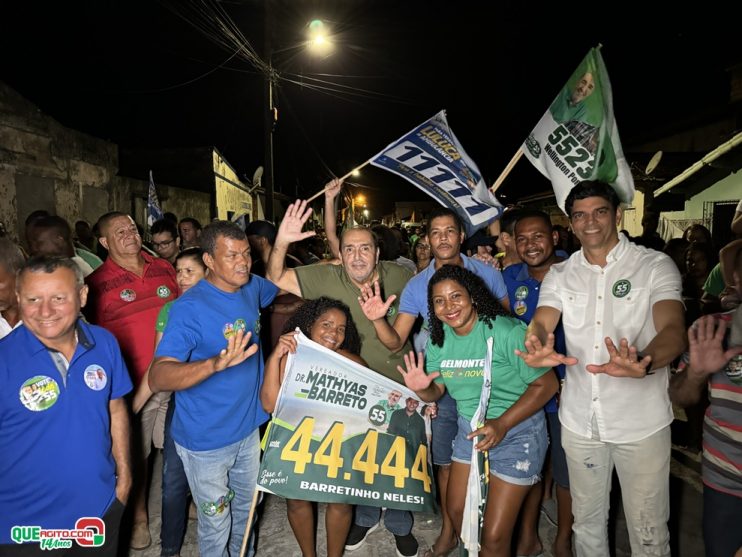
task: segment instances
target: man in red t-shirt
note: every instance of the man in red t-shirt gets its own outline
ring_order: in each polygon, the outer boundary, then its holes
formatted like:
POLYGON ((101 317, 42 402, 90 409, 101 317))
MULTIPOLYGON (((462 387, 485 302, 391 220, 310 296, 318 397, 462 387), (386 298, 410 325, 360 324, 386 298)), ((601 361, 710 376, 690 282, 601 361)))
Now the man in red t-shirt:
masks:
MULTIPOLYGON (((142 251, 142 241, 132 217, 119 212, 111 212, 99 218, 100 242, 109 254, 104 264, 87 278, 89 289, 89 304, 86 314, 90 320, 113 333, 119 344, 136 389, 149 366, 154 354, 155 324, 158 313, 165 303, 175 299, 177 291, 176 274, 168 260, 154 258, 142 251)), ((134 527, 130 546, 134 549, 142 549, 150 545, 151 539, 149 532, 145 496, 147 460, 151 450, 154 433, 164 427, 165 406, 151 400, 139 414, 138 424, 143 451, 134 451, 135 463, 139 460, 141 481, 135 481, 133 492, 134 498, 134 527)))

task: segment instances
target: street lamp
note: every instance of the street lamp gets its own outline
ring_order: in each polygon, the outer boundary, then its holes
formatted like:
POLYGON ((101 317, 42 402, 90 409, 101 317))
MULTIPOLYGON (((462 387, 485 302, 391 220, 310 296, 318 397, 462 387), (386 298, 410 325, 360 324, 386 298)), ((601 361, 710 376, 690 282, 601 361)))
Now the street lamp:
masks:
POLYGON ((308 35, 307 48, 316 55, 320 55, 321 56, 331 54, 333 46, 327 28, 322 20, 315 19, 308 24, 308 35))

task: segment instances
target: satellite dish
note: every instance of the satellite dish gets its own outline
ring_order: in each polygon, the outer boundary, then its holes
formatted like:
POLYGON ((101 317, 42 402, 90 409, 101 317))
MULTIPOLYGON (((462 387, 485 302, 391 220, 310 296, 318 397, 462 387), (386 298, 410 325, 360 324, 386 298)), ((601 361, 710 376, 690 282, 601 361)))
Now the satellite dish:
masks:
POLYGON ((659 150, 653 155, 647 165, 645 170, 645 174, 648 175, 652 173, 656 168, 661 160, 664 151, 659 150))
POLYGON ((253 175, 252 181, 252 185, 256 187, 260 187, 262 177, 264 170, 263 166, 258 166, 253 175))

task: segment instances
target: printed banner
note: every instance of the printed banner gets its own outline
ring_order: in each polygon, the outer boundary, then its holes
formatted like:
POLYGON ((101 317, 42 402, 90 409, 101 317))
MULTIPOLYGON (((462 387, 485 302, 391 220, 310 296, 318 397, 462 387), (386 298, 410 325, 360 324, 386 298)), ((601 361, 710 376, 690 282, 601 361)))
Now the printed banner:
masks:
POLYGON ((583 60, 523 145, 523 152, 533 165, 552 182, 558 205, 564 211, 566 197, 574 186, 583 180, 600 180, 612 185, 622 202, 629 203, 634 198, 635 188, 632 175, 624 156, 613 112, 612 91, 606 68, 599 50, 594 47, 583 60))
POLYGON ((503 207, 487 187, 476 165, 468 156, 448 125, 445 112, 442 111, 387 147, 370 161, 373 165, 390 171, 406 179, 445 206, 455 210, 465 224, 468 237, 477 230, 500 217, 503 207))
POLYGON ((431 511, 434 507, 435 495, 429 446, 429 419, 426 404, 420 401, 413 392, 381 375, 315 343, 299 332, 296 336, 297 352, 289 356, 273 419, 264 439, 264 453, 258 477, 258 489, 287 498, 366 505, 417 511, 431 511))

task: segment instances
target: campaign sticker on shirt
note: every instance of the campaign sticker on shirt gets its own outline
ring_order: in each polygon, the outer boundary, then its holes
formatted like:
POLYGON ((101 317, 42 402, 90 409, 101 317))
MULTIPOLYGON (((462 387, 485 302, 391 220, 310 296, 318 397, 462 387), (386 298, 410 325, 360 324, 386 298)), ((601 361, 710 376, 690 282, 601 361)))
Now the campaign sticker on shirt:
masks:
POLYGON ((165 285, 159 285, 156 291, 158 297, 162 298, 166 298, 170 296, 171 292, 171 290, 165 285))
POLYGON ((240 318, 241 319, 237 319, 234 323, 234 327, 235 333, 241 330, 243 333, 246 329, 246 324, 245 320, 240 318))
POLYGON ((123 301, 128 302, 133 302, 136 298, 136 292, 130 289, 125 289, 120 292, 120 297, 123 301))
POLYGON ((393 305, 391 305, 388 310, 387 312, 387 316, 390 317, 396 314, 397 310, 395 306, 393 305))
POLYGON ((729 360, 726 367, 725 372, 727 376, 733 383, 738 384, 742 384, 742 355, 738 355, 729 360))
POLYGON ((59 396, 60 390, 56 381, 48 376, 39 375, 26 380, 21 387, 19 393, 19 398, 22 404, 28 409, 35 412, 47 410, 57 402, 59 396))
MULTIPOLYGON (((256 336, 260 334, 261 328, 261 324, 260 317, 258 317, 258 319, 254 322, 253 326, 253 330, 254 330, 256 336)), ((243 320, 238 320, 241 321, 243 320)))
POLYGON ((631 289, 631 285, 630 280, 622 279, 615 282, 612 288, 612 292, 615 297, 620 298, 625 297, 629 293, 631 289))
POLYGON ((521 300, 517 300, 514 306, 514 311, 516 315, 520 316, 524 315, 527 311, 527 305, 521 300))
POLYGON ((223 335, 227 340, 236 334, 236 332, 234 328, 234 324, 230 322, 231 323, 226 323, 223 327, 223 335))
POLYGON ((516 300, 521 301, 526 299, 528 295, 529 291, 527 286, 520 286, 516 289, 515 294, 515 296, 516 300))
POLYGON ((84 372, 84 382, 89 388, 95 391, 99 391, 106 387, 107 381, 107 375, 104 369, 100 366, 96 364, 87 366, 84 372))

